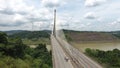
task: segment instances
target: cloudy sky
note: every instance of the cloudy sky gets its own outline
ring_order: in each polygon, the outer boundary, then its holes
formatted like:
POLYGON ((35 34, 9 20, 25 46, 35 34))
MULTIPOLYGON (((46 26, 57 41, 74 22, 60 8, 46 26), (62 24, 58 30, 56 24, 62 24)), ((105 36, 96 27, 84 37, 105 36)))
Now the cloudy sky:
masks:
POLYGON ((32 24, 33 26, 33 30, 37 30, 52 29, 53 23, 53 11, 56 7, 57 11, 57 25, 59 25, 59 27, 66 29, 78 30, 83 31, 111 31, 120 30, 120 0, 0 0, 0 30, 32 30, 32 24))

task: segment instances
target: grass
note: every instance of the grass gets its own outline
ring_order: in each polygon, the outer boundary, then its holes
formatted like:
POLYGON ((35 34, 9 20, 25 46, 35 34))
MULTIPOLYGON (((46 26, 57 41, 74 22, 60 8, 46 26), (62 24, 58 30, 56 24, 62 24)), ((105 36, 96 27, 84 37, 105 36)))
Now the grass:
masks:
POLYGON ((51 49, 51 45, 46 45, 47 50, 50 51, 51 49))
POLYGON ((22 39, 23 43, 27 45, 37 45, 41 43, 49 45, 50 44, 50 40, 47 38, 42 38, 38 39, 22 39))
POLYGON ((50 41, 48 38, 41 38, 39 39, 31 39, 33 40, 29 39, 22 39, 23 43, 31 47, 32 48, 36 48, 38 45, 39 44, 41 43, 46 44, 46 48, 47 48, 49 52, 51 50, 50 41))

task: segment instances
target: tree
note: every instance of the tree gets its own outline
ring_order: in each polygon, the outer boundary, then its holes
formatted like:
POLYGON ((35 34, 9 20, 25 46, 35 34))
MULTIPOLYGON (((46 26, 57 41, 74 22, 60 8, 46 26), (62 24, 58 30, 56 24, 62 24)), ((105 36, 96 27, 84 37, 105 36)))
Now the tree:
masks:
POLYGON ((7 34, 0 32, 0 43, 8 44, 6 43, 8 43, 7 38, 7 34))

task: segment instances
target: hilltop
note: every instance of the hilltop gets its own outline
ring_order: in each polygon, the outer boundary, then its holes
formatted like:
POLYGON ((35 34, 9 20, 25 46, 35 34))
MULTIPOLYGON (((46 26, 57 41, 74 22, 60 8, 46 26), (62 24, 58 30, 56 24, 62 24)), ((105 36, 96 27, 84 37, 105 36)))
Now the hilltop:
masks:
POLYGON ((47 30, 38 31, 34 31, 20 30, 12 30, 8 31, 0 31, 0 32, 4 32, 10 37, 15 37, 26 38, 30 39, 34 38, 38 38, 42 37, 45 38, 49 38, 51 31, 47 30))
POLYGON ((50 36, 48 31, 22 31, 22 32, 11 34, 13 35, 8 35, 11 37, 18 37, 31 39, 34 38, 42 38, 40 37, 45 38, 49 38, 49 36, 50 36))

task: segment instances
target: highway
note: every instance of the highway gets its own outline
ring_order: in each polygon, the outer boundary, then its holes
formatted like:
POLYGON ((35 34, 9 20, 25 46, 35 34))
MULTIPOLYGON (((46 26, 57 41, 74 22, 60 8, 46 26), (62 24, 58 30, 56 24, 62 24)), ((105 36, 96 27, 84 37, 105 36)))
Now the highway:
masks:
POLYGON ((53 62, 53 68, 74 68, 71 62, 69 61, 71 60, 66 60, 67 56, 63 50, 60 45, 57 41, 53 35, 51 35, 51 40, 52 48, 53 62))
POLYGON ((52 35, 51 34, 51 39, 52 49, 53 63, 53 68, 103 68, 101 66, 89 58, 81 52, 75 48, 73 47, 68 43, 64 40, 60 39, 62 38, 57 37, 57 38, 52 35), (68 58, 68 60, 65 59, 68 58))
POLYGON ((68 54, 71 61, 75 63, 74 64, 76 65, 76 68, 103 68, 101 66, 89 58, 81 52, 72 46, 64 40, 58 37, 57 38, 57 39, 59 43, 66 53, 67 54, 68 54), (81 65, 81 66, 80 67, 80 65, 81 65))

